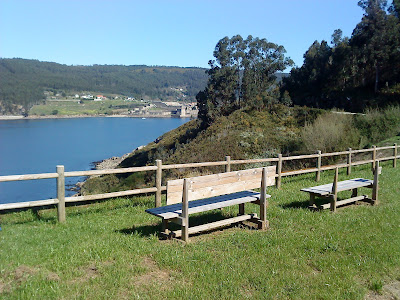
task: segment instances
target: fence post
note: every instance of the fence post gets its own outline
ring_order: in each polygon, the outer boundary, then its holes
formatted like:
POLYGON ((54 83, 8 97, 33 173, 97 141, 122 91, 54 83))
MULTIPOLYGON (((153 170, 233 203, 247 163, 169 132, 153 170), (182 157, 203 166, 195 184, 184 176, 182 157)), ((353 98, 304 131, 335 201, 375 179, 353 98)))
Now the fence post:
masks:
POLYGON ((317 169, 316 176, 316 180, 317 182, 320 181, 320 177, 321 161, 321 152, 319 149, 317 152, 318 155, 317 160, 317 164, 316 166, 318 170, 317 169))
POLYGON ((162 160, 156 160, 156 164, 157 168, 156 173, 156 188, 157 188, 155 200, 155 207, 160 207, 161 205, 161 195, 162 177, 162 160))
POLYGON ((229 172, 231 171, 231 167, 230 163, 231 157, 229 156, 225 156, 225 159, 227 163, 225 166, 225 172, 229 172))
POLYGON ((278 158, 277 173, 276 186, 279 190, 281 186, 281 181, 282 165, 282 154, 278 154, 278 158))
POLYGON ((65 202, 65 185, 64 166, 62 165, 57 165, 56 169, 58 174, 57 181, 57 194, 58 204, 57 208, 58 220, 61 224, 62 223, 66 221, 65 202))
POLYGON ((372 164, 372 170, 374 173, 376 162, 376 147, 377 146, 373 145, 372 160, 373 161, 372 164))
POLYGON ((396 168, 397 160, 397 153, 398 149, 397 147, 397 143, 395 143, 394 146, 394 150, 393 152, 394 156, 393 163, 393 167, 396 168))
POLYGON ((352 162, 352 148, 348 148, 349 154, 348 152, 347 163, 347 175, 350 175, 351 174, 352 162))

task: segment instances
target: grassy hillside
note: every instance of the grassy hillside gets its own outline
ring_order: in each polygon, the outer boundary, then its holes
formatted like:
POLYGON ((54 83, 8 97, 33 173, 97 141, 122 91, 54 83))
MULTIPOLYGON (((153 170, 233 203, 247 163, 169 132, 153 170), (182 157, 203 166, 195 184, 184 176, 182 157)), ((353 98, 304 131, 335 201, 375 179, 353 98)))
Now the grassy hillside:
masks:
MULTIPOLYGON (((134 152, 120 164, 120 167, 154 165, 156 159, 161 159, 164 164, 216 161, 224 160, 228 154, 233 159, 248 159, 276 157, 279 152, 285 155, 295 155, 301 153, 313 153, 317 150, 324 152, 344 151, 350 147, 354 149, 359 149, 376 144, 388 138, 400 134, 400 107, 390 107, 383 111, 372 110, 363 115, 350 115, 300 107, 294 107, 290 108, 282 105, 277 105, 268 111, 248 111, 238 110, 229 116, 218 118, 212 125, 205 129, 201 127, 201 123, 197 120, 191 121, 165 134, 142 149, 134 152)), ((129 175, 113 175, 91 178, 87 181, 82 190, 82 194, 89 194, 123 190, 146 186, 154 186, 154 172, 147 173, 137 173, 129 175)), ((166 172, 167 177, 188 176, 192 170, 186 169, 166 172)), ((286 169, 307 167, 310 162, 298 161, 284 164, 286 169)), ((214 172, 223 171, 220 166, 212 169, 203 168, 194 172, 214 172)), ((325 164, 333 162, 326 160, 325 164)))
MULTIPOLYGON (((279 153, 294 153, 300 149, 300 142, 299 137, 301 129, 306 123, 314 120, 322 111, 314 109, 300 108, 289 108, 278 104, 272 111, 244 111, 240 110, 227 117, 220 118, 206 129, 202 128, 199 120, 193 120, 165 134, 142 149, 134 152, 121 163, 121 167, 141 166, 154 164, 156 159, 162 159, 164 164, 212 161, 224 160, 226 155, 230 155, 232 159, 244 159, 274 157, 279 153)), ((128 176, 120 175, 114 175, 92 178, 87 181, 82 190, 82 194, 88 194, 107 191, 115 191, 143 186, 145 182, 154 183, 152 171, 147 174, 137 173, 128 176)), ((171 171, 171 176, 183 176, 192 170, 171 171)), ((213 171, 219 169, 214 167, 213 171)))
MULTIPOLYGON (((400 168, 393 169, 390 162, 383 165, 380 188, 380 202, 379 206, 357 205, 341 208, 334 214, 328 211, 312 212, 307 209, 308 195, 299 190, 304 187, 315 185, 314 174, 283 179, 282 189, 269 188, 268 193, 272 195, 269 204, 268 212, 271 228, 264 232, 246 227, 235 226, 192 237, 188 245, 173 241, 160 241, 157 237, 161 221, 143 211, 154 205, 154 196, 119 199, 78 207, 67 207, 67 223, 57 224, 56 210, 28 211, 1 216, 0 246, 0 298, 6 299, 249 299, 365 299, 366 294, 377 295, 384 292, 384 286, 400 279, 400 231, 399 222, 400 208, 398 204, 400 168)), ((196 216, 191 219, 192 225, 237 214, 237 208, 232 208, 196 216)), ((369 166, 353 168, 352 176, 373 178, 369 166)), ((322 172, 321 184, 331 182, 333 178, 333 172, 322 172)), ((249 213, 256 211, 257 207, 250 205, 245 210, 249 213)), ((340 174, 340 179, 348 179, 344 170, 340 174)), ((371 193, 370 189, 360 193, 371 193)))

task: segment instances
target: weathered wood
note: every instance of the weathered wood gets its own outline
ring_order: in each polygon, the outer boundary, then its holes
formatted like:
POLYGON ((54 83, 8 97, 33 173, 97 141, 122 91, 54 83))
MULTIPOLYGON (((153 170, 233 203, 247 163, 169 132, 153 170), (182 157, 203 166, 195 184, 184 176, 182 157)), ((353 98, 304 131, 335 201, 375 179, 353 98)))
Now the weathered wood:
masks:
POLYGON ((245 213, 245 203, 240 203, 239 206, 239 211, 238 215, 244 215, 245 213))
POLYGON ((161 196, 162 178, 162 160, 156 160, 156 168, 157 166, 156 175, 156 188, 157 190, 155 196, 155 207, 160 207, 161 205, 161 196))
POLYGON ((279 190, 281 186, 282 169, 282 154, 278 154, 277 172, 276 182, 276 186, 279 190))
POLYGON ((266 158, 264 159, 257 159, 239 160, 232 160, 230 161, 231 165, 234 164, 242 164, 255 163, 259 163, 274 162, 278 161, 278 158, 266 158))
MULTIPOLYGON (((336 203, 336 207, 342 206, 351 203, 356 202, 362 200, 364 200, 368 198, 366 195, 361 195, 363 196, 358 196, 347 199, 337 201, 336 203)), ((320 206, 320 209, 327 209, 331 207, 331 205, 329 202, 328 204, 324 204, 320 206)))
POLYGON ((332 196, 330 206, 330 208, 332 212, 336 212, 337 199, 338 187, 338 168, 335 169, 334 183, 333 181, 332 192, 332 196))
POLYGON ((318 154, 316 166, 317 169, 316 174, 316 180, 317 182, 320 181, 321 165, 321 151, 319 150, 318 149, 317 154, 318 154))
POLYGON ((282 157, 282 160, 294 160, 303 159, 316 158, 319 156, 316 154, 311 154, 307 155, 302 155, 286 157, 282 157))
MULTIPOLYGON (((157 188, 153 187, 154 188, 147 188, 131 190, 125 191, 100 194, 81 196, 71 197, 66 197, 65 200, 67 202, 73 202, 88 201, 104 199, 110 198, 114 198, 127 196, 139 194, 152 193, 157 191, 157 188)), ((165 190, 165 187, 163 187, 163 190, 165 190)))
POLYGON ((352 166, 352 148, 349 148, 348 151, 349 152, 347 158, 347 165, 348 163, 347 171, 347 175, 350 175, 351 174, 352 166))
POLYGON ((100 175, 115 174, 130 173, 146 171, 152 171, 157 169, 157 167, 155 166, 145 166, 143 167, 139 167, 123 168, 113 169, 95 170, 81 171, 77 171, 65 172, 65 177, 74 177, 87 176, 100 175))
POLYGON ((397 143, 394 144, 393 157, 394 155, 393 162, 393 167, 396 168, 397 162, 397 154, 398 150, 397 143))
MULTIPOLYGON (((262 168, 253 169, 237 171, 226 173, 215 174, 196 177, 194 178, 189 178, 189 187, 190 201, 205 198, 217 196, 229 193, 233 193, 256 188, 260 188, 262 172, 262 168)), ((172 180, 167 182, 167 205, 182 202, 182 189, 183 179, 178 180, 172 180)), ((275 185, 275 166, 271 166, 266 168, 268 168, 270 176, 268 176, 267 183, 269 185, 275 185)))
POLYGON ((43 173, 41 174, 36 174, 16 175, 12 175, 0 176, 0 182, 18 181, 29 180, 48 179, 57 178, 59 174, 55 173, 43 173))
POLYGON ((264 167, 262 170, 261 190, 260 197, 260 219, 261 221, 259 225, 259 229, 264 230, 268 227, 266 225, 267 219, 267 192, 266 194, 267 189, 268 181, 267 183, 268 177, 268 168, 264 167))
POLYGON ((381 172, 381 167, 379 166, 379 162, 377 162, 375 167, 374 174, 374 181, 372 189, 372 200, 374 205, 377 205, 378 203, 378 197, 379 183, 378 179, 381 172))
POLYGON ((219 166, 226 165, 226 161, 218 161, 216 162, 207 162, 195 163, 179 164, 163 165, 163 169, 172 169, 189 168, 201 167, 214 166, 219 166))
POLYGON ((377 146, 373 145, 372 157, 372 161, 371 165, 372 171, 374 171, 376 163, 376 147, 377 146))
POLYGON ((343 151, 339 152, 336 152, 324 153, 320 155, 323 157, 337 156, 344 155, 348 154, 348 151, 343 151))
POLYGON ((57 194, 58 204, 57 206, 58 220, 61 224, 62 223, 66 221, 65 200, 65 183, 64 170, 64 166, 59 164, 56 168, 58 176, 57 179, 57 194))
MULTIPOLYGON (((370 188, 373 184, 373 180, 366 179, 360 178, 354 178, 356 179, 352 179, 338 182, 337 187, 338 192, 350 190, 357 188, 365 187, 370 188)), ((301 191, 312 193, 320 196, 324 196, 328 195, 332 192, 333 188, 333 184, 331 183, 332 184, 327 184, 313 187, 305 188, 301 189, 301 191)))
POLYGON ((188 179, 184 179, 183 188, 182 210, 181 217, 184 222, 183 223, 181 229, 182 227, 182 240, 186 242, 188 242, 189 236, 189 208, 189 193, 188 195, 189 189, 189 181, 188 179))
POLYGON ((34 201, 22 202, 12 203, 0 204, 0 211, 8 210, 21 209, 33 207, 47 206, 50 205, 58 204, 58 199, 48 199, 44 200, 38 200, 34 201))
POLYGON ((230 156, 225 156, 225 159, 227 164, 225 166, 225 172, 231 172, 231 166, 230 162, 231 158, 230 156))
MULTIPOLYGON (((217 228, 226 226, 228 225, 237 223, 252 219, 253 215, 249 214, 248 215, 244 215, 218 221, 210 223, 200 225, 191 227, 188 228, 188 234, 192 234, 217 228)), ((177 238, 182 237, 183 241, 184 239, 182 235, 182 230, 177 230, 172 232, 171 233, 172 236, 177 238)))
POLYGON ((309 206, 311 207, 315 207, 315 194, 311 193, 310 194, 309 206))

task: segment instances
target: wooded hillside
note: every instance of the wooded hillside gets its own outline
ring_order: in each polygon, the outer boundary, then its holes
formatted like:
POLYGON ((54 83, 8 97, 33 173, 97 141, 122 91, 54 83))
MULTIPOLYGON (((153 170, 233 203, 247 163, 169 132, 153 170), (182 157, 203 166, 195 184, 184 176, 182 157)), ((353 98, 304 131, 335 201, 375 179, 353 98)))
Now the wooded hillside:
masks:
POLYGON ((69 91, 91 91, 101 93, 115 93, 139 98, 144 96, 161 99, 171 93, 171 87, 184 87, 187 91, 188 100, 193 100, 198 91, 205 88, 207 77, 203 68, 153 67, 141 65, 132 66, 112 65, 71 66, 50 62, 42 62, 37 60, 17 59, 0 59, 0 99, 5 113, 13 111, 13 104, 21 105, 28 108, 44 98, 44 90, 69 91))

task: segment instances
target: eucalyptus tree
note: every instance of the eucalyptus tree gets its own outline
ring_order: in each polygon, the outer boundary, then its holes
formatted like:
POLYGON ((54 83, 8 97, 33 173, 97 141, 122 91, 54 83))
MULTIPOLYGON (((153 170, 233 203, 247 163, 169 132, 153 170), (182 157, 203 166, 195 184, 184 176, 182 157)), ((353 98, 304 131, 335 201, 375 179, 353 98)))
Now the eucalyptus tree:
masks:
POLYGON ((268 93, 275 82, 275 72, 284 70, 294 62, 289 58, 285 57, 285 51, 284 47, 267 41, 266 39, 255 38, 250 35, 244 40, 240 35, 236 35, 231 38, 227 37, 222 38, 217 44, 213 53, 215 59, 209 62, 210 69, 207 72, 209 77, 207 87, 196 96, 199 109, 199 116, 207 125, 214 120, 217 116, 224 115, 228 115, 237 109, 246 108, 261 108, 266 106, 269 100, 268 93))

